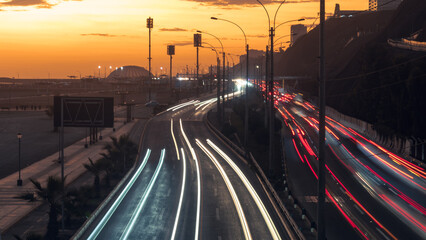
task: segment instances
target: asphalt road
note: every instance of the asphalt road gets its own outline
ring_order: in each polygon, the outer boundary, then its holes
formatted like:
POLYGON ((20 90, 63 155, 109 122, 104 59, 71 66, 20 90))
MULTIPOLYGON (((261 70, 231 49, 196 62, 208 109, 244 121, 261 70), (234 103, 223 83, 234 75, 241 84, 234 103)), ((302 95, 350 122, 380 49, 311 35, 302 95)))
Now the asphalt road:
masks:
MULTIPOLYGON (((426 178, 425 170, 414 165, 374 143, 352 129, 346 127, 328 117, 327 121, 326 146, 327 182, 328 198, 361 239, 426 239, 426 218, 425 214, 426 198, 426 178)), ((289 132, 286 136, 286 150, 293 153, 289 166, 289 171, 301 171, 310 172, 309 177, 293 177, 292 181, 307 188, 316 182, 315 174, 317 170, 318 122, 318 112, 316 108, 307 102, 294 100, 291 96, 286 100, 281 102, 277 105, 287 122, 289 132), (294 158, 299 160, 294 162, 294 158)))
POLYGON ((85 231, 81 239, 219 239, 289 239, 257 177, 241 159, 224 145, 208 130, 203 120, 204 115, 216 104, 208 98, 201 104, 194 102, 167 111, 154 117, 147 125, 140 150, 141 154, 138 164, 128 179, 109 204, 85 231))

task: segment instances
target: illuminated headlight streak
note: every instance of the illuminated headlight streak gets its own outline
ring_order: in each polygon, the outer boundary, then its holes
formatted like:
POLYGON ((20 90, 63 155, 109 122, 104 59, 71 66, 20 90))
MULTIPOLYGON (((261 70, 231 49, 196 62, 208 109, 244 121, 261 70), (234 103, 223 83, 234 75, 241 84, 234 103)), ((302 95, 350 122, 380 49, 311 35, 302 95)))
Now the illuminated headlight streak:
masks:
POLYGON ((173 126, 173 120, 171 117, 171 132, 172 138, 174 142, 175 147, 177 156, 177 159, 180 160, 179 152, 177 143, 174 135, 173 126))
POLYGON ((167 111, 175 111, 181 108, 191 105, 193 105, 199 102, 199 100, 191 100, 191 101, 184 103, 178 105, 167 109, 167 111))
POLYGON ((103 217, 102 219, 93 231, 88 238, 89 240, 96 239, 99 234, 119 205, 129 190, 133 185, 136 180, 137 179, 144 168, 149 158, 151 151, 152 150, 148 149, 141 165, 123 190, 112 205, 111 207, 103 217))
POLYGON ((225 182, 226 185, 230 193, 237 211, 243 230, 245 238, 246 239, 252 239, 251 233, 241 205, 237 195, 226 173, 220 164, 210 151, 197 139, 196 140, 197 145, 201 148, 212 161, 220 173, 225 182))
POLYGON ((181 148, 182 157, 183 161, 183 172, 182 185, 180 198, 175 221, 172 233, 171 240, 175 239, 177 227, 179 220, 181 210, 183 199, 185 187, 186 173, 186 163, 185 154, 183 148, 181 148))
POLYGON ((212 99, 207 100, 200 103, 198 105, 195 110, 197 110, 202 107, 206 105, 208 105, 216 101, 216 98, 212 98, 212 99))
POLYGON ((179 104, 175 106, 168 108, 167 111, 174 110, 172 109, 178 108, 182 106, 184 106, 190 104, 194 102, 194 100, 191 100, 191 101, 179 104))
POLYGON ((123 240, 128 239, 129 235, 132 231, 138 218, 151 191, 153 186, 157 179, 162 166, 164 161, 165 153, 165 149, 163 149, 162 148, 159 162, 153 176, 150 181, 147 188, 144 193, 136 209, 133 213, 131 218, 124 231, 121 237, 119 238, 123 240))
POLYGON ((201 183, 200 170, 197 157, 196 156, 195 152, 185 133, 183 129, 182 121, 180 118, 180 126, 182 134, 190 150, 192 157, 194 160, 196 165, 197 177, 197 205, 196 220, 195 235, 194 240, 198 240, 199 232, 200 217, 201 205, 201 183))
POLYGON ((214 144, 211 140, 207 139, 207 143, 224 159, 226 160, 229 165, 230 165, 240 178, 249 192, 256 204, 258 208, 261 213, 273 239, 281 239, 281 238, 268 212, 262 201, 253 187, 244 174, 236 164, 218 147, 214 144))

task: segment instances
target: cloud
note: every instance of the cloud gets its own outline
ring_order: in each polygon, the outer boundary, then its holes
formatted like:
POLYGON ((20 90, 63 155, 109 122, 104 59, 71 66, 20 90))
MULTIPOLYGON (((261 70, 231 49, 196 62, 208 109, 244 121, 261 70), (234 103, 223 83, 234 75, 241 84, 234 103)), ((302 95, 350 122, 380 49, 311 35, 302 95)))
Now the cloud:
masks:
POLYGON ((168 45, 183 46, 193 45, 193 42, 191 41, 176 41, 169 44, 165 44, 168 45))
POLYGON ((262 34, 258 34, 256 35, 247 35, 248 38, 265 38, 269 36, 262 34))
MULTIPOLYGON (((254 0, 183 0, 185 1, 196 2, 200 4, 202 6, 209 6, 218 7, 224 9, 238 9, 244 6, 245 7, 250 7, 259 6, 258 2, 254 0)), ((319 2, 319 0, 289 0, 284 3, 286 4, 305 3, 312 2, 319 2)), ((263 0, 261 1, 264 5, 271 4, 277 4, 283 2, 279 0, 263 0)))
POLYGON ((11 8, 18 7, 27 7, 46 8, 51 8, 65 1, 83 1, 81 0, 68 0, 52 1, 54 2, 47 0, 11 0, 4 2, 0 3, 0 6, 5 7, 13 7, 11 8))
POLYGON ((82 36, 90 36, 105 37, 123 37, 127 35, 116 35, 104 33, 88 33, 86 34, 79 34, 82 36))
POLYGON ((160 28, 159 31, 170 32, 186 32, 189 30, 180 28, 174 27, 176 28, 160 28))

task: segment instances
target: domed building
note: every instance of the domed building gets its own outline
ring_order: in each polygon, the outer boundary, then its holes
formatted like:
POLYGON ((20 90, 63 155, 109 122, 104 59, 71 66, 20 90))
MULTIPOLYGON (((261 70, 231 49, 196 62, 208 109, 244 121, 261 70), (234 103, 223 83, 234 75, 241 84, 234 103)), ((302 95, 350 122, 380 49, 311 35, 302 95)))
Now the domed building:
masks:
POLYGON ((124 66, 118 68, 112 72, 111 73, 107 78, 107 81, 115 83, 138 83, 143 80, 146 80, 149 76, 149 71, 142 67, 136 66, 124 66))

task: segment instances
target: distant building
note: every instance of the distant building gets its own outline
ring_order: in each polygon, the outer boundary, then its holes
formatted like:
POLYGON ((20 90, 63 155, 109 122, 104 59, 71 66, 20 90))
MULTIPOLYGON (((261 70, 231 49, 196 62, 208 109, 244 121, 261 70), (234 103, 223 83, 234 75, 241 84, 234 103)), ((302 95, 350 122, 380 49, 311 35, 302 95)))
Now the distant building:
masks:
POLYGON ((307 34, 307 26, 306 26, 302 24, 298 24, 296 25, 291 25, 291 45, 293 45, 296 41, 297 39, 306 34, 307 34))
POLYGON ((142 67, 136 66, 125 66, 118 68, 109 74, 106 80, 110 82, 131 83, 138 82, 149 78, 149 71, 142 67))
POLYGON ((400 4, 403 0, 369 0, 369 11, 380 11, 389 10, 393 10, 397 9, 400 4))
POLYGON ((350 17, 354 17, 353 16, 361 13, 365 11, 353 10, 341 10, 340 8, 340 4, 336 4, 335 7, 334 18, 350 17))
MULTIPOLYGON (((253 50, 249 50, 249 59, 250 57, 249 61, 250 63, 250 59, 255 59, 261 57, 263 57, 265 53, 264 51, 252 49, 253 50)), ((246 54, 240 56, 240 63, 242 63, 246 61, 246 54)))

